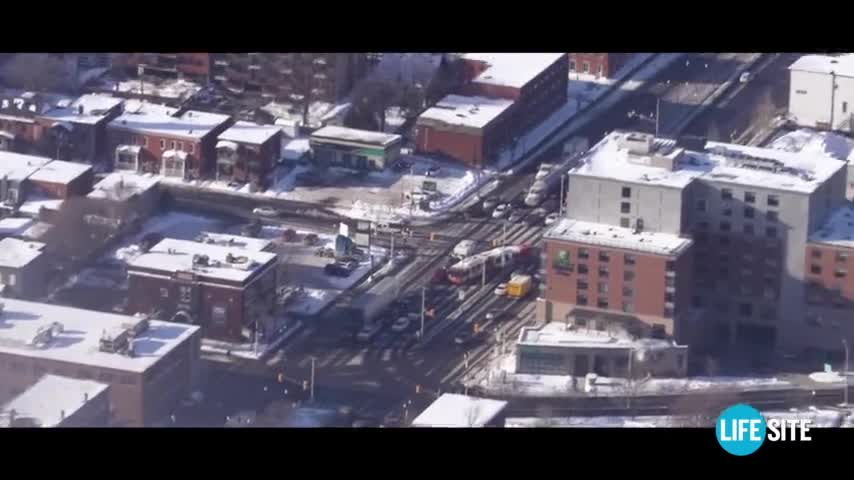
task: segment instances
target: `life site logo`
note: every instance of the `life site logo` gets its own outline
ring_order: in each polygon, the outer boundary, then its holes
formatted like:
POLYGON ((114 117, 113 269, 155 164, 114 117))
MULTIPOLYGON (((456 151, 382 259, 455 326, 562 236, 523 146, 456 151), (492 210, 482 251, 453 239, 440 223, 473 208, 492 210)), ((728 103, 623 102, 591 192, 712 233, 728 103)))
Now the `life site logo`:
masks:
POLYGON ((724 410, 718 418, 716 424, 716 435, 718 442, 725 451, 736 456, 747 456, 757 451, 763 444, 766 439, 771 442, 794 441, 801 442, 812 441, 809 432, 813 421, 809 419, 790 419, 770 418, 766 420, 759 411, 747 404, 737 404, 724 410))

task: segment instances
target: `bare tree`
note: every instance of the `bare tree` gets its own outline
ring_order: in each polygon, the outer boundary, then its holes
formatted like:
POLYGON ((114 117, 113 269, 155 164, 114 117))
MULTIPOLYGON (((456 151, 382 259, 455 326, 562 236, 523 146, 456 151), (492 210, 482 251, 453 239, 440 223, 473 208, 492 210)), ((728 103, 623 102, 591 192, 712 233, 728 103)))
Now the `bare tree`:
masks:
POLYGON ((75 259, 84 257, 94 251, 119 228, 124 225, 130 216, 128 207, 125 203, 101 199, 94 199, 86 197, 72 197, 64 202, 59 212, 53 219, 53 228, 46 233, 44 240, 50 251, 60 257, 75 259))
POLYGON ((760 96, 752 114, 752 123, 761 126, 766 126, 770 124, 775 114, 776 109, 771 88, 769 87, 764 90, 760 96))
POLYGON ((310 108, 311 104, 328 94, 333 93, 324 91, 323 83, 325 79, 329 55, 312 53, 294 53, 292 59, 292 65, 290 78, 292 90, 291 100, 301 113, 303 124, 308 126, 310 108))
POLYGON ((720 141, 721 137, 720 131, 716 121, 712 121, 707 129, 706 136, 708 140, 713 141, 720 141))
POLYGON ((358 128, 374 129, 384 132, 387 112, 390 107, 400 104, 404 90, 401 84, 378 79, 367 79, 356 86, 352 94, 352 105, 348 120, 348 124, 358 128))
POLYGON ((20 53, 11 58, 4 66, 1 75, 4 83, 9 87, 37 91, 68 90, 70 86, 72 73, 68 68, 66 62, 54 55, 43 53, 20 53))
POLYGON ((438 101, 449 93, 455 90, 463 84, 465 78, 464 71, 464 65, 461 59, 449 54, 442 56, 442 60, 438 70, 426 87, 425 96, 427 104, 432 104, 438 101))

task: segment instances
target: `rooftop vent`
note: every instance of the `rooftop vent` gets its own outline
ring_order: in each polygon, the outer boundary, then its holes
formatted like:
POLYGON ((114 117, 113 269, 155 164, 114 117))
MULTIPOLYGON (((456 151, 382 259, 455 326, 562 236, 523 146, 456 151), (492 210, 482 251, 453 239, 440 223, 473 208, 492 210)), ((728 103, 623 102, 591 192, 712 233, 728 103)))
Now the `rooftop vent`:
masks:
POLYGON ((193 265, 196 266, 208 266, 210 262, 210 260, 209 256, 197 254, 193 256, 193 265))

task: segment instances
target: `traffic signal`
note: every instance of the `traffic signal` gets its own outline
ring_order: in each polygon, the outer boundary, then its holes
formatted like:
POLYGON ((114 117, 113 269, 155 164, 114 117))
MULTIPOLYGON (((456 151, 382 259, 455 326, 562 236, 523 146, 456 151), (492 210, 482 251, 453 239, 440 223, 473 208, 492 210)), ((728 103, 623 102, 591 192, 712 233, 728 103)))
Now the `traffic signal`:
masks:
POLYGON ((304 380, 303 383, 303 391, 308 390, 309 384, 310 383, 306 380, 304 380))
POLYGON ((434 318, 436 313, 435 308, 428 309, 425 313, 427 317, 434 318))
POLYGON ((277 377, 278 381, 278 383, 284 383, 285 377, 284 378, 284 373, 279 373, 277 377))
POLYGON ((474 333, 478 333, 480 330, 480 325, 477 323, 475 323, 473 327, 474 333))
POLYGON ((415 390, 417 395, 418 394, 421 392, 421 388, 420 384, 417 384, 415 390))

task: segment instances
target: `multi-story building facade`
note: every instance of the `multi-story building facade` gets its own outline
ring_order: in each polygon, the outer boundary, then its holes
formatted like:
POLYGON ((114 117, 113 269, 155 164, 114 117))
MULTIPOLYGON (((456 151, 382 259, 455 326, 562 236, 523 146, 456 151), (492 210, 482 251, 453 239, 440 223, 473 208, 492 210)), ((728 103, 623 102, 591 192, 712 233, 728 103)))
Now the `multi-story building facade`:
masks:
POLYGON ((821 55, 805 55, 790 66, 789 115, 798 126, 854 132, 854 53, 839 56, 821 55))
POLYGON ((47 374, 32 386, 0 408, 0 427, 51 428, 110 427, 110 398, 109 385, 91 380, 83 380, 47 374))
POLYGON ((108 123, 122 113, 123 99, 100 94, 87 94, 78 98, 68 105, 54 108, 46 112, 42 117, 49 125, 48 133, 55 145, 56 159, 87 163, 102 162, 108 158, 107 152, 106 129, 108 123))
POLYGON ((45 243, 27 241, 14 238, 6 238, 0 241, 0 294, 17 298, 31 299, 40 297, 46 293, 47 273, 50 267, 49 260, 44 252, 45 243))
POLYGON ((114 169, 145 173, 152 173, 184 179, 196 179, 213 175, 216 163, 216 142, 218 135, 234 124, 230 116, 190 110, 184 111, 152 104, 136 102, 133 106, 127 104, 124 113, 110 122, 107 127, 108 150, 114 157, 114 169))
POLYGON ((634 54, 630 53, 569 53, 569 73, 575 73, 590 74, 599 77, 611 78, 634 54))
POLYGON ((208 80, 211 69, 211 54, 207 53, 121 53, 113 54, 112 67, 124 70, 128 73, 135 74, 142 68, 142 73, 166 77, 173 77, 182 76, 198 80, 208 80))
POLYGON ((50 125, 42 120, 41 115, 58 106, 70 103, 73 99, 62 95, 46 94, 13 90, 3 90, 0 94, 0 150, 22 153, 38 153, 41 148, 40 143, 50 125))
POLYGON ((583 221, 667 233, 693 239, 693 274, 676 275, 676 290, 691 290, 690 309, 704 316, 702 321, 689 324, 700 329, 692 331, 687 338, 708 340, 713 343, 740 343, 782 350, 808 348, 813 340, 801 334, 805 320, 805 252, 809 236, 825 222, 834 210, 845 203, 845 163, 822 155, 796 154, 774 150, 692 140, 665 140, 642 134, 614 132, 593 148, 569 174, 567 194, 567 217, 583 221))
POLYGON ((247 241, 245 247, 232 243, 224 245, 169 239, 165 239, 128 264, 129 298, 128 311, 142 313, 156 312, 160 317, 202 326, 205 337, 239 340, 251 339, 273 321, 277 282, 277 255, 255 248, 256 243, 247 241))
POLYGON ((216 180, 233 181, 244 183, 252 183, 264 188, 269 187, 272 182, 272 174, 281 156, 283 132, 280 127, 268 125, 260 125, 243 121, 239 121, 219 135, 216 145, 217 154, 216 175, 216 180))
POLYGON ((163 420, 192 390, 198 380, 198 365, 201 339, 198 326, 158 321, 141 317, 120 315, 4 298, 0 315, 3 326, 0 330, 0 402, 5 402, 22 393, 48 374, 83 380, 92 380, 109 385, 110 409, 110 425, 115 426, 143 427, 163 420))

